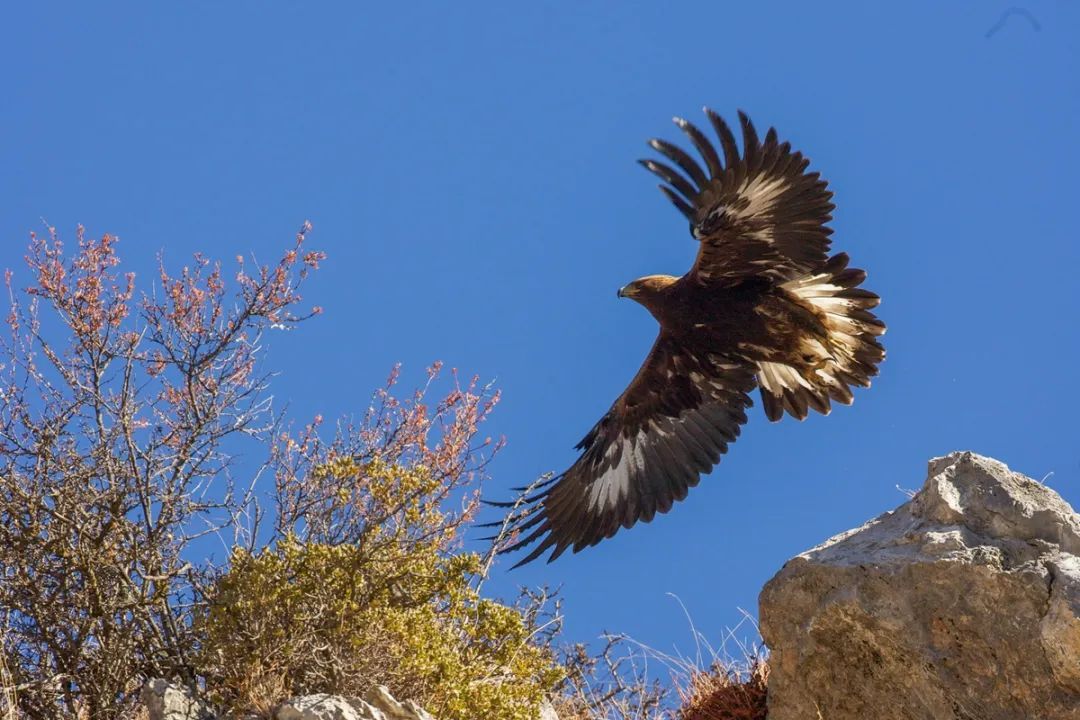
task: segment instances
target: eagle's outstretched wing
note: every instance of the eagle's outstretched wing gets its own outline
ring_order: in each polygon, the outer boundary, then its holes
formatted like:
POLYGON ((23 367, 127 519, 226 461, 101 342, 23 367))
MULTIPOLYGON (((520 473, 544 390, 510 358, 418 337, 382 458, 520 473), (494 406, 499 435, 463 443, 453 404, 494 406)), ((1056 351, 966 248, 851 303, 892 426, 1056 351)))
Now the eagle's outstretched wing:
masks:
POLYGON ((516 541, 502 552, 509 552, 540 542, 518 565, 529 562, 551 548, 549 563, 571 547, 575 552, 614 535, 620 527, 628 528, 640 520, 649 522, 657 512, 664 513, 717 464, 746 421, 745 409, 753 403, 747 394, 755 387, 754 366, 739 360, 689 351, 662 330, 647 358, 627 389, 577 446, 583 453, 566 472, 551 479, 541 491, 525 500, 525 507, 516 517, 509 529, 518 533, 516 541))
POLYGON ((721 143, 723 160, 703 132, 687 121, 676 117, 675 122, 686 133, 706 164, 704 168, 682 148, 654 138, 648 144, 673 162, 683 172, 653 159, 639 162, 666 182, 659 188, 690 221, 691 234, 701 242, 691 273, 704 282, 731 285, 756 275, 779 283, 813 271, 825 263, 829 249, 831 229, 825 226, 834 207, 826 183, 817 172, 806 172, 809 160, 785 142, 778 142, 776 131, 771 127, 762 142, 745 112, 739 112, 743 143, 741 153, 731 129, 717 113, 704 109, 721 143))

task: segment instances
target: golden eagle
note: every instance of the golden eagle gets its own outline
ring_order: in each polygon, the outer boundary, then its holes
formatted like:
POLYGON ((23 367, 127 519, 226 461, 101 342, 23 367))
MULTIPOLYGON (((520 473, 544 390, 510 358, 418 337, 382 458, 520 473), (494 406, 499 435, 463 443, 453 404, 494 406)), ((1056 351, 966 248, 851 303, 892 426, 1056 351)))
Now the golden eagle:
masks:
POLYGON ((582 453, 570 468, 536 488, 536 494, 518 501, 508 525, 516 540, 502 551, 509 552, 540 542, 518 565, 551 550, 549 563, 570 547, 576 552, 673 506, 712 468, 739 434, 754 387, 759 387, 766 417, 775 422, 786 413, 802 421, 811 409, 828 415, 831 401, 852 403, 851 386, 868 387, 885 353, 877 338, 886 326, 869 311, 880 303, 877 295, 859 287, 867 273, 849 266, 847 254, 829 255, 832 194, 817 172, 807 172, 809 160, 769 129, 762 141, 745 113, 740 111, 742 153, 730 128, 721 117, 707 108, 705 112, 720 141, 723 158, 701 130, 685 120, 674 118, 704 161, 704 167, 683 149, 659 139, 648 143, 675 166, 649 159, 639 162, 665 182, 659 188, 687 219, 699 247, 693 266, 682 278, 658 274, 636 279, 617 292, 645 306, 660 324, 659 334, 643 365, 622 395, 576 447, 582 453))

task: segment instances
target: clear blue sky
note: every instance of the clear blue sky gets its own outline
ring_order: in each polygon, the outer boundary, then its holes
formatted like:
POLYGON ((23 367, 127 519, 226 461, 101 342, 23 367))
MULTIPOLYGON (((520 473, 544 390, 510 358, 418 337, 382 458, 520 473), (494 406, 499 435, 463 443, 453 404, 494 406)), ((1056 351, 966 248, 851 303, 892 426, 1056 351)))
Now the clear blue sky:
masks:
POLYGON ((330 255, 307 297, 327 312, 298 333, 275 336, 267 364, 282 371, 275 393, 301 418, 358 413, 394 362, 403 361, 410 381, 433 359, 497 380, 505 395, 490 429, 509 438, 488 491, 495 496, 574 460, 573 445, 621 392, 655 337, 654 320, 614 290, 639 274, 685 272, 696 250, 683 221, 636 163, 651 136, 675 137, 674 113, 698 119, 704 103, 730 116, 739 107, 808 154, 836 192, 835 245, 871 274, 867 286, 881 294, 889 356, 874 387, 826 418, 768 424, 757 404, 742 436, 714 473, 671 513, 577 556, 507 574, 505 562, 487 588, 509 596, 517 583, 562 585, 571 640, 590 640, 607 628, 663 649, 690 647, 686 620, 668 593, 678 594, 705 635, 717 640, 788 557, 904 501, 896 486, 918 487, 928 458, 961 448, 995 455, 1080 502, 1078 270, 1076 215, 1080 158, 1080 3, 1040 0, 1025 5, 1038 24, 1015 15, 988 38, 1007 3, 980 2, 820 3, 301 3, 9 3, 2 13, 4 82, 0 102, 0 266, 19 266, 27 234, 45 218, 71 238, 76 223, 120 235, 127 265, 147 277, 160 248, 177 265, 197 250, 225 258, 252 251, 268 261, 309 217, 313 244, 330 255))

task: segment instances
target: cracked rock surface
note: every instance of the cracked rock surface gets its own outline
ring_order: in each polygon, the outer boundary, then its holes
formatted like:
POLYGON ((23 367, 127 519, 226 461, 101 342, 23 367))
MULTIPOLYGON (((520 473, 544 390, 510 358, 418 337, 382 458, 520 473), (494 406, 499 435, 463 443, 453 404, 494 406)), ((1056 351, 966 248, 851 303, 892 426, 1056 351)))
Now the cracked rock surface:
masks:
POLYGON ((760 599, 760 631, 771 652, 769 720, 843 719, 910 720, 1080 720, 1080 517, 1056 492, 992 459, 966 452, 932 460, 924 487, 902 506, 792 559, 763 589, 760 599))
POLYGON ((293 698, 278 706, 273 715, 275 720, 433 720, 432 716, 412 702, 401 703, 394 699, 385 686, 376 686, 363 699, 351 698, 322 694, 293 698))
MULTIPOLYGON (((374 686, 363 698, 347 697, 323 694, 294 697, 278 705, 271 714, 272 720, 435 720, 431 715, 411 701, 398 702, 385 686, 374 686)), ((198 699, 187 689, 162 679, 153 679, 143 687, 142 696, 149 720, 214 720, 219 717, 210 706, 198 699)), ((242 716, 222 715, 219 720, 259 720, 263 715, 242 716)))

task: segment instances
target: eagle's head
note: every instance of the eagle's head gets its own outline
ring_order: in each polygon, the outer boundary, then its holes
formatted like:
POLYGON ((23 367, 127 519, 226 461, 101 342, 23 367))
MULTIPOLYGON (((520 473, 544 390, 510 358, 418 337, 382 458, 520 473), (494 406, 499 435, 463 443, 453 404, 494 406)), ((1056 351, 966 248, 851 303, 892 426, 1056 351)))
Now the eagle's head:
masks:
POLYGON ((649 275, 637 279, 619 289, 617 293, 618 297, 630 298, 643 305, 650 308, 664 295, 666 290, 677 281, 676 277, 668 275, 649 275))

